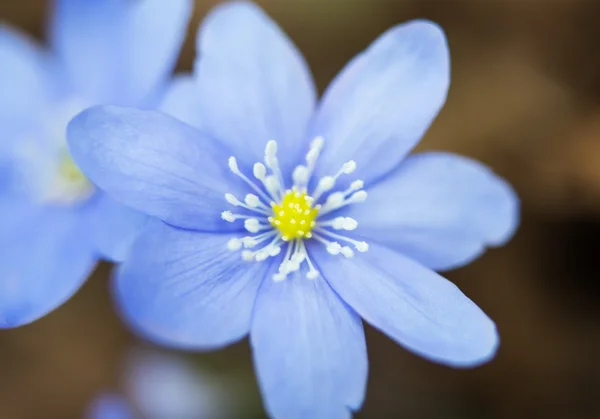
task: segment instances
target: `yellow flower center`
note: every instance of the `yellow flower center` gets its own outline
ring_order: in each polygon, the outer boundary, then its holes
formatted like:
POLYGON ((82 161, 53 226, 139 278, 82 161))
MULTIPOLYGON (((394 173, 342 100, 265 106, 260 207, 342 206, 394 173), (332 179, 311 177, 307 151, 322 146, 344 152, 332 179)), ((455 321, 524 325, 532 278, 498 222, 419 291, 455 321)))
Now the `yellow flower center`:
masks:
POLYGON ((315 220, 318 214, 320 205, 313 207, 314 199, 305 192, 300 192, 296 190, 287 190, 280 204, 272 204, 273 216, 269 217, 268 219, 272 226, 276 228, 281 234, 281 239, 285 241, 289 241, 293 239, 302 238, 310 239, 312 236, 311 230, 316 224, 315 220))
POLYGON ((89 183, 89 180, 87 178, 76 165, 68 152, 62 152, 60 158, 60 162, 58 168, 58 175, 67 182, 85 184, 89 183))

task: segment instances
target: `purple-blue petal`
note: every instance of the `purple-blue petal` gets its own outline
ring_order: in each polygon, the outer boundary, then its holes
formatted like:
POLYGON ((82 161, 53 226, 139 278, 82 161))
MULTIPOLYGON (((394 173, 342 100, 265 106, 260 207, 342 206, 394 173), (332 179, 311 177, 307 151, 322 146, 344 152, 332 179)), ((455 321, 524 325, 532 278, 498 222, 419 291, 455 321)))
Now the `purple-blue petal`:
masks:
POLYGON ((453 284, 433 271, 399 253, 373 243, 366 253, 360 253, 349 259, 329 254, 322 245, 316 245, 309 250, 322 274, 344 301, 348 304, 365 320, 388 335, 406 348, 430 360, 456 367, 474 366, 490 360, 496 352, 499 340, 495 325, 476 304, 469 299, 453 284))
POLYGON ((228 162, 229 153, 217 143, 189 125, 160 112, 114 107, 94 107, 81 113, 69 124, 67 138, 72 157, 84 173, 96 184, 116 200, 134 209, 180 227, 206 231, 217 231, 240 228, 221 219, 221 212, 228 208, 224 196, 227 192, 236 192, 239 179, 229 171, 228 162))
POLYGON ((351 411, 359 409, 364 397, 368 366, 364 333, 360 318, 333 291, 324 279, 307 280, 303 272, 299 272, 280 282, 274 282, 270 275, 265 279, 256 302, 251 329, 251 340, 256 371, 267 410, 274 419, 330 419, 351 418, 351 411))
POLYGON ((503 245, 514 233, 519 221, 519 200, 510 185, 484 165, 468 158, 444 152, 428 152, 410 156, 390 175, 368 189, 368 198, 364 203, 350 206, 345 214, 358 220, 359 228, 355 231, 367 240, 385 245, 435 270, 448 270, 467 264, 480 255, 486 248, 503 245))
POLYGON ((417 20, 396 26, 383 34, 365 51, 353 59, 335 79, 325 93, 311 127, 312 136, 324 136, 325 145, 317 166, 316 176, 334 175, 344 162, 354 160, 357 164, 357 171, 352 175, 369 183, 393 169, 419 141, 445 102, 450 80, 449 63, 449 54, 445 36, 441 28, 432 22, 417 20))
POLYGON ((129 208, 119 203, 105 194, 99 192, 93 209, 90 213, 89 224, 89 231, 94 245, 100 256, 110 261, 117 262, 124 261, 131 246, 146 224, 150 217, 138 211, 129 208))
POLYGON ((61 305, 77 291, 91 272, 96 262, 95 252, 87 234, 86 217, 75 209, 35 205, 5 198, 0 205, 0 250, 1 254, 0 267, 0 327, 7 328, 20 326, 36 320, 61 305))
POLYGON ((248 333, 251 315, 257 291, 265 274, 265 264, 250 264, 242 260, 240 253, 230 251, 226 244, 234 235, 205 233, 176 229, 157 220, 151 220, 135 243, 125 263, 119 268, 115 281, 115 294, 123 316, 141 334, 154 341, 176 347, 203 349, 220 347, 241 339, 248 333))
POLYGON ((279 146, 279 158, 284 174, 291 174, 292 167, 306 150, 307 124, 313 113, 316 101, 316 90, 309 69, 302 56, 292 42, 270 18, 257 6, 251 3, 238 1, 217 6, 206 18, 200 28, 197 38, 197 60, 194 71, 199 85, 201 106, 198 111, 207 130, 230 148, 240 160, 248 166, 263 159, 265 146, 269 140, 276 140, 279 146))
POLYGON ((166 81, 176 62, 184 39, 192 8, 192 0, 155 0, 133 1, 109 0, 92 1, 86 0, 57 0, 51 24, 52 44, 63 64, 67 77, 76 92, 97 103, 107 103, 125 105, 140 105, 153 94, 154 90, 166 81))
POLYGON ((197 82, 192 75, 187 74, 176 76, 168 85, 160 104, 159 109, 168 114, 184 122, 197 128, 202 128, 201 97, 201 92, 197 82))
POLYGON ((28 126, 44 108, 53 93, 50 61, 45 52, 23 33, 7 25, 0 25, 0 124, 4 133, 0 141, 0 152, 8 141, 14 141, 13 132, 28 126))

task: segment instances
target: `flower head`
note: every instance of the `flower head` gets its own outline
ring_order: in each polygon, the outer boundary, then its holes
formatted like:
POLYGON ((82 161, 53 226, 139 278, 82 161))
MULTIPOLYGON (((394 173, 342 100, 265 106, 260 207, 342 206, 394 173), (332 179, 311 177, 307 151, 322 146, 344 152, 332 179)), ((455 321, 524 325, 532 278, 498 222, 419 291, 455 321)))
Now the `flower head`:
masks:
POLYGON ((68 140, 73 156, 85 173, 111 196, 158 219, 149 222, 116 276, 116 295, 125 317, 144 335, 161 343, 191 349, 215 349, 250 334, 257 374, 268 411, 275 418, 342 418, 362 405, 367 373, 367 356, 361 317, 408 349, 434 361, 454 366, 473 366, 491 359, 499 341, 494 323, 454 285, 433 271, 465 265, 488 248, 508 241, 517 224, 518 201, 509 185, 481 164, 446 152, 408 155, 434 119, 445 100, 449 82, 449 60, 445 36, 439 27, 427 21, 413 21, 390 29, 345 67, 332 83, 317 106, 315 88, 305 62, 289 40, 259 8, 244 2, 219 6, 206 19, 198 34, 198 57, 193 77, 177 81, 168 97, 168 110, 186 123, 160 113, 113 107, 95 107, 80 114, 69 125, 68 140))
POLYGON ((49 50, 40 48, 22 34, 4 25, 0 26, 0 145, 0 327, 14 327, 34 321, 60 305, 76 291, 93 268, 99 257, 121 260, 147 216, 119 204, 94 186, 73 161, 66 145, 66 127, 71 118, 83 109, 93 104, 110 104, 155 107, 175 62, 191 10, 191 0, 143 0, 132 2, 105 0, 57 0, 52 18, 49 50))

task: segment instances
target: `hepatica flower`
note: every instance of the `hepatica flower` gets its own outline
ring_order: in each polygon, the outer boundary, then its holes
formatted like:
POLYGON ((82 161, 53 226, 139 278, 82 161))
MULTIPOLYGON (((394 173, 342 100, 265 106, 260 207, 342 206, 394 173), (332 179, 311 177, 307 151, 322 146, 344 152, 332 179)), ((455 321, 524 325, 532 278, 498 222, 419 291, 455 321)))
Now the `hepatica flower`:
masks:
POLYGON ((436 362, 458 367, 474 366, 490 359, 499 345, 495 324, 453 284, 434 272, 464 265, 480 255, 486 247, 502 245, 512 235, 517 223, 517 199, 509 185, 480 163, 448 153, 434 152, 409 155, 444 103, 449 83, 449 60, 445 36, 439 27, 427 21, 414 21, 391 28, 341 71, 317 105, 314 83, 301 56, 277 26, 255 6, 244 2, 221 5, 206 18, 198 34, 198 58, 192 78, 180 80, 169 94, 169 110, 187 122, 156 112, 114 107, 94 107, 77 116, 69 125, 68 140, 74 159, 95 183, 119 201, 155 217, 145 228, 116 277, 116 295, 124 315, 141 333, 160 343, 191 349, 217 348, 250 335, 256 369, 268 412, 275 418, 346 418, 363 403, 367 373, 367 355, 361 317, 409 350, 436 362))
POLYGON ((122 375, 122 393, 105 393, 96 398, 90 405, 86 418, 91 419, 133 419, 138 417, 137 412, 145 419, 209 419, 226 418, 231 413, 224 404, 223 396, 211 381, 211 377, 200 373, 194 366, 176 357, 152 351, 137 350, 130 353, 122 375))
POLYGON ((185 34, 191 7, 190 0, 163 1, 159 0, 121 1, 111 0, 57 0, 51 24, 51 49, 44 50, 13 29, 0 24, 0 327, 12 327, 31 322, 55 308, 71 296, 81 285, 99 257, 120 260, 146 217, 119 204, 96 188, 81 172, 70 157, 66 142, 66 126, 70 119, 87 106, 105 103, 152 107, 171 72, 185 34))

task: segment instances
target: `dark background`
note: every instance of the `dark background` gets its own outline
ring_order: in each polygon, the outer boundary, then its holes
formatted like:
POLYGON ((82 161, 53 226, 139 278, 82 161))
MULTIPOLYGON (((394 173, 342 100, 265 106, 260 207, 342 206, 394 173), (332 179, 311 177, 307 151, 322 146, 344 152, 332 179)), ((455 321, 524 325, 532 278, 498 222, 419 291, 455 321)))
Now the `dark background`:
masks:
MULTIPOLYGON (((511 181, 522 199, 522 225, 513 241, 501 249, 490 251, 472 265, 447 274, 496 321, 503 341, 496 360, 475 370, 454 370, 427 362, 407 352, 378 332, 366 327, 371 369, 366 403, 357 418, 492 419, 593 419, 600 417, 600 140, 600 0, 434 0, 265 0, 259 2, 293 38, 310 63, 322 90, 347 61, 388 27, 414 17, 425 17, 437 21, 447 31, 452 57, 452 85, 447 104, 418 148, 423 149, 445 149, 480 159, 511 181)), ((103 265, 74 298, 54 313, 26 327, 0 332, 0 419, 79 418, 90 400, 102 391, 118 388, 121 357, 136 340, 122 325, 111 306, 108 290, 109 266, 103 265)), ((244 341, 222 351, 192 356, 197 362, 231 384, 226 387, 240 412, 235 417, 261 418, 261 403, 252 370, 248 342, 244 341)), ((50 2, 40 0, 0 1, 0 18, 42 39, 50 2)), ((215 2, 199 0, 178 69, 190 70, 194 49, 193 35, 201 18, 215 2)))

